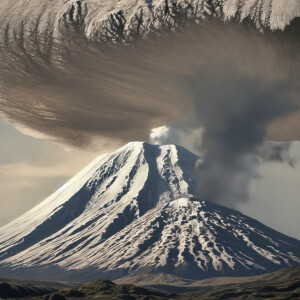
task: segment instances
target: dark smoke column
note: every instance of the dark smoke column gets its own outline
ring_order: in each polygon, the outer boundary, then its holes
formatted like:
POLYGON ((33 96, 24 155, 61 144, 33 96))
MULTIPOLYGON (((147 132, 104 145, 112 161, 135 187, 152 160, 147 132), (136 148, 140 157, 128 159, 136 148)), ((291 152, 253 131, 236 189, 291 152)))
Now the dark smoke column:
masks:
POLYGON ((260 152, 260 148, 266 137, 267 128, 274 119, 285 116, 293 111, 295 107, 291 102, 291 86, 289 81, 269 81, 265 78, 248 76, 243 76, 241 72, 235 73, 225 67, 214 71, 199 73, 191 78, 186 79, 186 84, 193 97, 196 115, 204 129, 204 133, 200 150, 203 154, 203 161, 197 167, 199 180, 198 181, 197 196, 206 200, 216 201, 231 206, 240 201, 246 201, 248 197, 249 182, 256 176, 256 169, 260 152))

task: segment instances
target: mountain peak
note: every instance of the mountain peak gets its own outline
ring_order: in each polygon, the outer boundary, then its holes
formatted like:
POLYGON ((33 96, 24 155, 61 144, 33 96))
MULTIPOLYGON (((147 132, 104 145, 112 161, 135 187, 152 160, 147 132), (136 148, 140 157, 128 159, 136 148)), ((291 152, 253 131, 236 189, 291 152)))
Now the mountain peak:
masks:
POLYGON ((13 222, 0 229, 0 263, 1 275, 12 276, 33 273, 40 277, 62 279, 85 280, 103 277, 114 279, 138 272, 139 274, 160 272, 177 275, 187 278, 199 279, 223 275, 229 276, 252 275, 268 272, 287 266, 300 263, 300 241, 285 236, 234 210, 193 197, 196 178, 194 170, 198 157, 185 149, 174 145, 161 146, 140 142, 133 142, 112 153, 102 155, 74 177, 67 184, 29 212, 13 222))

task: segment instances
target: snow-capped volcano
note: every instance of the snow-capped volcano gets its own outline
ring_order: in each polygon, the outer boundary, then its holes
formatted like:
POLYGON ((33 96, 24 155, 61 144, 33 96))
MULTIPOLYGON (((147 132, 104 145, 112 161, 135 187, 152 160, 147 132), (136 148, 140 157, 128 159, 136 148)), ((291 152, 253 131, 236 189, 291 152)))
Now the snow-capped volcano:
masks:
POLYGON ((127 145, 114 153, 103 155, 98 158, 51 196, 26 214, 0 229, 0 275, 22 275, 84 280, 104 277, 114 279, 130 274, 163 272, 189 278, 199 279, 214 276, 237 276, 257 274, 300 263, 300 241, 281 234, 234 210, 197 199, 192 196, 195 188, 195 178, 194 165, 199 158, 185 149, 174 145, 159 146, 136 142, 127 145))

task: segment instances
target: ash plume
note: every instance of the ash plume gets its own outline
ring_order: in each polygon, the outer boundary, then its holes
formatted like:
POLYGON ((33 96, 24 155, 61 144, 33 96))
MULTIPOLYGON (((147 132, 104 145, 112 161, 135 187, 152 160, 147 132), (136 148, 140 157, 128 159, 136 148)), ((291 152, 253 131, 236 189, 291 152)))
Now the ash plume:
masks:
POLYGON ((249 182, 255 175, 255 167, 258 162, 258 149, 269 136, 274 140, 300 139, 300 131, 294 129, 296 123, 289 123, 290 116, 299 112, 299 53, 294 42, 283 36, 270 33, 263 34, 250 26, 210 21, 199 25, 188 23, 177 32, 162 32, 146 39, 137 38, 128 43, 117 44, 87 39, 79 25, 71 29, 63 25, 55 36, 50 26, 41 34, 38 30, 40 24, 26 25, 22 24, 15 28, 5 28, 1 41, 0 66, 0 111, 7 121, 31 134, 52 140, 65 146, 86 149, 100 149, 117 146, 132 140, 147 140, 152 129, 170 123, 199 123, 204 131, 200 149, 204 154, 202 163, 199 167, 198 195, 203 198, 224 203, 246 200, 249 182))
MULTIPOLYGON (((197 170, 199 175, 197 194, 202 198, 232 205, 238 201, 246 201, 248 197, 248 189, 251 179, 256 178, 256 167, 263 155, 260 149, 264 142, 269 124, 275 119, 289 114, 297 108, 291 101, 291 87, 293 83, 288 80, 266 82, 264 77, 245 77, 237 73, 228 73, 221 69, 217 69, 187 79, 188 89, 194 98, 195 112, 204 130, 200 151, 203 155, 203 159, 197 170)), ((264 152, 265 158, 283 160, 285 147, 277 147, 276 152, 272 149, 264 152)))
POLYGON ((268 143, 264 143, 259 152, 259 154, 262 160, 269 162, 274 162, 285 163, 292 167, 295 167, 296 162, 296 158, 292 157, 291 153, 291 142, 266 142, 268 143))

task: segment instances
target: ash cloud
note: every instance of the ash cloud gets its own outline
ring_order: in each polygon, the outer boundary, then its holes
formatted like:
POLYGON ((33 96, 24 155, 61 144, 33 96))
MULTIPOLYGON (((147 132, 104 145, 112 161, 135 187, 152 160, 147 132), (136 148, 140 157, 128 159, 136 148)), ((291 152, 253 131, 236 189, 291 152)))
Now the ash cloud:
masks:
MULTIPOLYGON (((177 144, 183 146, 192 152, 200 156, 200 157, 204 155, 202 146, 203 128, 198 124, 190 124, 183 123, 179 124, 165 125, 151 130, 149 139, 151 143, 159 145, 177 144)), ((261 163, 268 162, 277 162, 289 165, 290 167, 294 168, 297 162, 297 158, 293 156, 291 152, 292 142, 284 142, 264 141, 257 149, 256 153, 258 158, 257 162, 261 163)))
POLYGON ((294 43, 284 37, 269 33, 263 34, 248 26, 208 22, 201 25, 186 24, 185 28, 178 32, 161 34, 161 36, 138 40, 126 45, 112 45, 89 41, 80 32, 73 35, 62 31, 60 38, 54 39, 52 33, 36 34, 33 29, 28 36, 21 28, 15 28, 13 32, 5 31, 1 47, 0 87, 1 91, 0 111, 8 121, 30 132, 66 146, 87 149, 100 149, 107 145, 114 147, 132 140, 147 140, 152 129, 168 124, 177 124, 177 133, 192 129, 198 123, 204 130, 200 144, 197 136, 194 146, 203 153, 203 161, 199 168, 198 195, 203 198, 228 204, 247 200, 249 182, 256 176, 256 168, 259 158, 259 148, 268 137, 278 141, 300 139, 299 122, 289 122, 290 115, 298 113, 299 107, 299 53, 294 43))
MULTIPOLYGON (((200 151, 203 153, 203 160, 198 167, 198 185, 197 192, 198 196, 205 199, 224 203, 231 205, 238 201, 246 201, 248 197, 249 182, 257 176, 256 171, 258 160, 262 155, 259 150, 265 139, 268 126, 273 120, 291 113, 296 108, 291 101, 291 84, 289 80, 279 82, 275 81, 267 82, 264 77, 247 77, 235 72, 225 73, 222 68, 199 74, 190 78, 186 79, 187 88, 194 99, 196 115, 204 129, 200 151)), ((283 160, 284 147, 278 147, 264 151, 265 158, 283 160)))
MULTIPOLYGON (((137 40, 128 45, 110 45, 106 43, 88 41, 80 32, 72 32, 61 29, 61 36, 54 38, 51 29, 42 33, 37 32, 39 24, 35 24, 29 31, 25 25, 10 29, 5 28, 1 39, 0 66, 0 84, 1 88, 0 111, 7 121, 12 123, 28 133, 51 140, 69 147, 98 149, 110 144, 117 146, 132 140, 147 140, 152 128, 162 126, 167 123, 195 119, 193 101, 179 83, 182 78, 188 76, 195 76, 199 73, 213 70, 217 68, 225 74, 235 72, 250 77, 260 76, 272 80, 285 80, 290 73, 299 72, 298 68, 299 56, 293 47, 275 37, 261 34, 254 29, 232 24, 209 22, 200 26, 189 24, 181 32, 165 34, 145 40, 137 40)), ((295 128, 300 125, 283 120, 278 126, 268 128, 268 133, 274 141, 288 135, 290 139, 299 139, 300 130, 295 132, 295 128)))
POLYGON ((174 123, 156 128, 154 128, 151 130, 149 139, 151 143, 161 145, 175 144, 183 146, 187 149, 196 154, 201 155, 199 150, 202 140, 203 129, 199 125, 197 122, 192 122, 184 121, 186 122, 174 123))
POLYGON ((291 142, 266 142, 268 143, 264 143, 259 152, 259 154, 262 160, 269 162, 278 162, 288 164, 289 166, 294 168, 296 163, 296 158, 291 155, 291 142))

